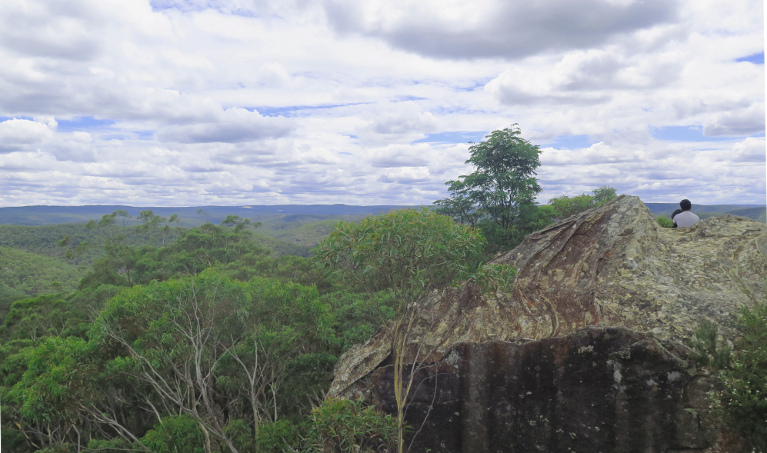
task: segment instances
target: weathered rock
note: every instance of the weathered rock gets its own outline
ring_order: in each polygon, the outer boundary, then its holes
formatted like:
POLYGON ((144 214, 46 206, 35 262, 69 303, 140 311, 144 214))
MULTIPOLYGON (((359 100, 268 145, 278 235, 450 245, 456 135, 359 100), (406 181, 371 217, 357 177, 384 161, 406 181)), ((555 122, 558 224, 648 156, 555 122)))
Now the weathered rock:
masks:
MULTIPOLYGON (((417 432, 411 450, 417 452, 431 451, 447 453, 546 452, 733 452, 740 451, 736 444, 724 445, 716 424, 710 421, 704 394, 711 386, 687 364, 688 349, 674 342, 620 328, 590 327, 567 336, 520 343, 504 342, 461 344, 450 350, 444 358, 417 372, 414 382, 416 388, 407 411, 407 421, 417 432)), ((378 367, 369 377, 372 401, 385 410, 394 413, 391 366, 378 367)))
MULTIPOLYGON (((417 322, 413 343, 422 346, 438 346, 438 352, 428 360, 438 360, 446 350, 457 344, 544 338, 565 335, 591 325, 623 326, 637 331, 652 332, 658 339, 683 340, 704 320, 715 321, 726 338, 733 338, 736 315, 741 307, 764 299, 767 270, 767 225, 748 219, 730 216, 706 219, 689 229, 668 229, 660 228, 648 208, 636 197, 622 196, 613 202, 572 217, 529 236, 520 246, 498 257, 495 262, 512 264, 518 271, 512 293, 479 297, 467 286, 436 293, 426 303, 429 307, 417 322)), ((362 380, 385 361, 389 354, 389 342, 382 331, 364 345, 351 349, 340 361, 329 394, 345 396, 370 396, 369 380, 362 380)))
POLYGON ((668 229, 660 228, 650 212, 638 198, 625 196, 599 209, 589 211, 531 235, 520 246, 500 257, 498 261, 512 264, 519 269, 515 295, 526 304, 550 307, 551 335, 565 334, 586 325, 599 323, 623 326, 642 331, 651 331, 663 338, 684 339, 705 319, 717 322, 725 336, 733 336, 734 314, 743 306, 764 298, 767 272, 767 225, 746 218, 727 216, 707 219, 690 228, 668 229))

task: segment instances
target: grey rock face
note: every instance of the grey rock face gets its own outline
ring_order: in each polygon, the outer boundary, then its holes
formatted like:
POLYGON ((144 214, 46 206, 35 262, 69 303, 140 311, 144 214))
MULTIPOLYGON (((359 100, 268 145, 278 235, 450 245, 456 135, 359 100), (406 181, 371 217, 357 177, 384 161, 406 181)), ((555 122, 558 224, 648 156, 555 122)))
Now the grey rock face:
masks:
MULTIPOLYGON (((417 372, 415 376, 416 392, 408 409, 408 421, 417 431, 411 451, 428 451, 472 453, 497 452, 596 452, 739 451, 737 444, 724 445, 716 424, 710 422, 708 404, 701 404, 711 386, 687 366, 687 347, 621 328, 591 327, 566 336, 519 344, 500 342, 458 345, 443 359, 417 372)), ((391 366, 377 368, 370 377, 373 401, 386 411, 396 411, 391 385, 391 366)))

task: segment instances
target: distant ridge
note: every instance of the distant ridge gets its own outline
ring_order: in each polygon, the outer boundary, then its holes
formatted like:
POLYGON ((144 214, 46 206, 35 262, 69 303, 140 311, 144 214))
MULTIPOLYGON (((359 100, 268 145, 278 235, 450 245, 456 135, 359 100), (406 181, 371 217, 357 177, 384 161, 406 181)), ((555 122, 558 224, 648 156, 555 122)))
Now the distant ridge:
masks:
POLYGON ((209 222, 218 224, 229 215, 234 215, 255 220, 294 215, 325 217, 342 217, 349 216, 355 218, 384 213, 394 209, 408 208, 413 206, 388 205, 356 206, 339 204, 332 205, 267 205, 221 206, 169 207, 138 207, 122 205, 49 206, 0 207, 0 225, 22 225, 31 226, 70 223, 84 223, 90 220, 99 220, 104 214, 110 214, 116 210, 125 210, 135 219, 141 211, 150 210, 155 214, 166 217, 176 213, 182 220, 182 224, 193 225, 209 222))

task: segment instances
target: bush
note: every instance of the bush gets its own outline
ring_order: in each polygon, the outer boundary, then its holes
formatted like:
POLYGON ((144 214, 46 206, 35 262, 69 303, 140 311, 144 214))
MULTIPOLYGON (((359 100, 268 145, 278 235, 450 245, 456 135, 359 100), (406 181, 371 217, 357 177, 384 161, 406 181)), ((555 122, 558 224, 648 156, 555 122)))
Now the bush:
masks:
POLYGON ((688 344, 694 350, 690 358, 700 365, 712 368, 722 380, 724 390, 712 393, 714 405, 719 409, 725 422, 740 433, 756 452, 767 452, 767 302, 758 304, 752 309, 745 307, 740 314, 738 325, 742 335, 736 340, 733 350, 717 341, 717 329, 715 324, 709 321, 702 323, 688 344))
POLYGON ((165 417, 156 427, 145 434, 141 440, 143 444, 156 453, 175 453, 179 452, 192 453, 205 453, 205 437, 198 423, 190 417, 183 415, 165 417))
POLYGON ((297 451, 293 446, 300 444, 299 426, 287 420, 282 419, 272 423, 265 424, 260 427, 259 435, 256 441, 256 451, 259 453, 284 453, 297 451))
POLYGON ((334 453, 356 452, 363 453, 386 452, 394 451, 397 441, 397 422, 394 417, 381 413, 372 406, 368 406, 362 401, 330 398, 311 412, 312 424, 308 437, 309 451, 313 452, 334 453))
POLYGON ((736 341, 735 350, 730 367, 720 373, 725 385, 725 389, 722 395, 722 403, 728 423, 739 431, 752 445, 755 451, 767 453, 767 303, 760 303, 752 309, 744 308, 739 319, 739 324, 744 334, 736 341))
POLYGON ((688 343, 692 350, 691 359, 701 366, 710 367, 715 370, 721 370, 725 369, 729 366, 731 358, 731 348, 718 340, 718 326, 713 322, 707 320, 702 322, 688 343))
POLYGON ((666 228, 672 228, 673 226, 673 220, 668 218, 664 215, 661 215, 656 218, 657 222, 661 227, 666 228))

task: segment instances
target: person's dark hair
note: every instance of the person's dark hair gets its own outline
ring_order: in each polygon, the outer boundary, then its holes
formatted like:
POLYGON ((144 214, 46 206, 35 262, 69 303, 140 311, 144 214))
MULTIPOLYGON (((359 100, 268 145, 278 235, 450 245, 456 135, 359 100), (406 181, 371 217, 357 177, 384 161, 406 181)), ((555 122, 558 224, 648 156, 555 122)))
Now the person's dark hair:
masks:
POLYGON ((674 217, 678 214, 684 211, 681 210, 683 209, 676 209, 671 215, 671 217, 672 221, 674 217))
POLYGON ((680 202, 680 206, 683 211, 686 211, 691 210, 692 205, 690 201, 688 199, 684 199, 680 202))

